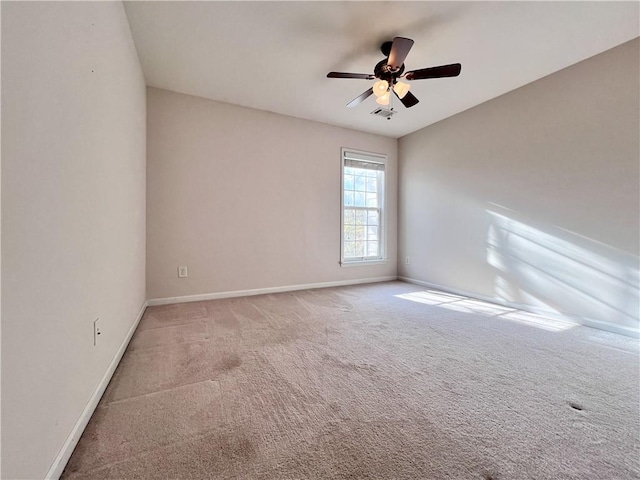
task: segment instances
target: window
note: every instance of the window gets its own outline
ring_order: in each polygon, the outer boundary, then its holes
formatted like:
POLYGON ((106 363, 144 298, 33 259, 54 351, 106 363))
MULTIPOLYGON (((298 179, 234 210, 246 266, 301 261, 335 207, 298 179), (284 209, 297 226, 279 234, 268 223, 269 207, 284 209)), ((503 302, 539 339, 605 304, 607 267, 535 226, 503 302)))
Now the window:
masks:
POLYGON ((359 264, 383 261, 384 257, 385 222, 384 195, 386 156, 350 150, 342 149, 342 220, 341 265, 359 264))

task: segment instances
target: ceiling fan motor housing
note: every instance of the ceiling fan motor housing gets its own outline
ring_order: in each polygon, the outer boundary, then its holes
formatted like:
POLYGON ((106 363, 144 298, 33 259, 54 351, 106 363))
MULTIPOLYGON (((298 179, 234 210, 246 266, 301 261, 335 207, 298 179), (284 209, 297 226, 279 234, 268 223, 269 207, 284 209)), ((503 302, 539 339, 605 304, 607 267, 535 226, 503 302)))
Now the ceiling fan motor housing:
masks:
POLYGON ((388 59, 384 59, 375 65, 374 72, 375 77, 381 80, 386 80, 391 85, 395 84, 404 71, 405 67, 404 64, 395 72, 391 70, 387 63, 388 59))

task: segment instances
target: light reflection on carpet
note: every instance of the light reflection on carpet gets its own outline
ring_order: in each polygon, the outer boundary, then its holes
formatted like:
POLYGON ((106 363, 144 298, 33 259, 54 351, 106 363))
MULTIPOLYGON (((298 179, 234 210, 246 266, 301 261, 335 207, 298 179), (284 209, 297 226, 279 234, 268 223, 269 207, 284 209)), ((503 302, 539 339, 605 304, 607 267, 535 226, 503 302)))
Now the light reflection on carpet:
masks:
POLYGON ((566 320, 560 320, 491 303, 454 294, 429 290, 408 293, 395 295, 395 297, 403 299, 456 311, 463 312, 480 314, 551 331, 564 331, 574 327, 577 323, 566 320))

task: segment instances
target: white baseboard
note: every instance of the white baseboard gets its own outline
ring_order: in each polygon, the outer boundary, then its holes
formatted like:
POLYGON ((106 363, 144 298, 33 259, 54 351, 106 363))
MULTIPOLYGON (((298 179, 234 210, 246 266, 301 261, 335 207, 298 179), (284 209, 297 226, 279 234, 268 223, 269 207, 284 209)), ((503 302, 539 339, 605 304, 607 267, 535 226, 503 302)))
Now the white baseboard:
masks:
POLYGON ((214 293, 151 299, 147 302, 149 306, 153 306, 180 303, 200 301, 247 296, 267 294, 310 289, 352 285, 368 283, 372 283, 397 280, 397 276, 376 277, 351 280, 346 280, 306 284, 302 284, 246 290, 231 291, 214 293))
POLYGON ((581 325, 631 337, 638 338, 640 334, 639 330, 575 315, 561 314, 560 313, 535 306, 514 302, 512 302, 454 288, 435 284, 407 277, 398 276, 398 280, 453 294, 471 298, 511 308, 544 316, 562 321, 570 321, 581 325))
POLYGON ((145 301, 139 311, 135 321, 130 328, 120 347, 116 353, 107 370, 91 396, 81 415, 52 464, 44 479, 58 479, 61 475, 79 440, 82 434, 94 412, 122 357, 149 303, 145 301))

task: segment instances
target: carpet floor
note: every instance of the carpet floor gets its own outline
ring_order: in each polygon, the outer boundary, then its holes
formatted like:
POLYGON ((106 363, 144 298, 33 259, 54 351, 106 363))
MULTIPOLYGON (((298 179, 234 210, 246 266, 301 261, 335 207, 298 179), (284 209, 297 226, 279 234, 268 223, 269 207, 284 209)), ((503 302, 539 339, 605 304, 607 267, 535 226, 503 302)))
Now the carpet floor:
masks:
POLYGON ((640 478, 640 389, 638 340, 434 291, 399 281, 153 307, 148 308, 127 350, 63 474, 64 479, 212 478, 229 479, 629 479, 640 478))

